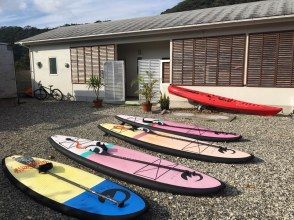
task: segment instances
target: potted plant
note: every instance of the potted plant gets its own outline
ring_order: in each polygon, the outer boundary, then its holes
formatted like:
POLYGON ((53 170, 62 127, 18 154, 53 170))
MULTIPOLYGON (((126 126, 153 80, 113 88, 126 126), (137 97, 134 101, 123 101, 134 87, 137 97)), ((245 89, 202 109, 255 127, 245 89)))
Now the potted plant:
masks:
POLYGON ((89 89, 93 89, 94 92, 96 96, 96 98, 97 99, 93 100, 93 103, 94 107, 98 108, 102 107, 102 103, 103 99, 99 99, 99 94, 100 90, 103 85, 102 80, 100 76, 93 76, 95 75, 91 76, 91 77, 88 82, 88 87, 89 89))
POLYGON ((170 102, 170 100, 169 96, 166 96, 165 92, 163 96, 161 92, 160 100, 159 101, 161 110, 169 110, 170 102))
POLYGON ((152 105, 151 101, 154 96, 157 93, 153 91, 155 86, 158 81, 152 77, 152 73, 150 71, 146 71, 147 77, 148 75, 148 80, 145 81, 143 77, 141 76, 140 76, 135 80, 133 81, 131 85, 133 86, 136 84, 140 85, 139 86, 139 90, 138 88, 137 93, 145 98, 145 102, 142 103, 143 112, 147 112, 151 111, 152 107, 152 105))

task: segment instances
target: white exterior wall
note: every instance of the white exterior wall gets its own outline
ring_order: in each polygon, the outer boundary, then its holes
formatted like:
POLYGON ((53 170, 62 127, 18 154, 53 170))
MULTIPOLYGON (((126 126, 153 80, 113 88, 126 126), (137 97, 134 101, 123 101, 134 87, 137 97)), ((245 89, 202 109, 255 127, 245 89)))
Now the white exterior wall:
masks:
MULTIPOLYGON (((54 85, 52 88, 57 88, 61 90, 64 95, 70 94, 70 95, 74 96, 76 100, 81 101, 91 101, 95 98, 95 94, 90 90, 88 90, 88 86, 85 84, 72 84, 71 77, 71 67, 67 68, 65 66, 66 63, 70 64, 70 45, 51 45, 49 46, 43 46, 33 47, 30 49, 31 65, 31 72, 33 89, 37 89, 37 84, 40 80, 44 86, 54 85), (50 75, 49 62, 49 57, 55 57, 57 64, 57 75, 50 75), (42 68, 39 68, 37 65, 38 61, 42 63, 42 68)), ((105 92, 101 91, 101 96, 103 96, 105 92)))
MULTIPOLYGON (((141 57, 144 59, 160 59, 164 57, 168 57, 172 58, 169 52, 170 45, 164 43, 176 39, 215 36, 237 34, 244 34, 269 32, 289 30, 293 30, 293 24, 290 22, 284 22, 283 24, 275 23, 268 25, 261 25, 251 26, 245 25, 241 27, 227 28, 207 30, 198 30, 186 32, 184 31, 180 33, 163 35, 134 37, 126 37, 118 39, 113 39, 94 41, 74 42, 71 46, 80 46, 106 44, 114 44, 119 45, 119 50, 118 59, 124 59, 125 56, 128 60, 126 64, 126 75, 131 77, 126 79, 126 82, 130 82, 129 78, 133 79, 137 71, 137 66, 138 50, 141 49, 141 57)), ((51 84, 60 89, 65 94, 69 93, 77 96, 77 100, 84 100, 91 101, 94 97, 92 92, 88 90, 87 85, 72 85, 71 80, 71 69, 64 67, 65 62, 70 63, 70 51, 69 49, 70 45, 60 44, 60 46, 53 45, 43 46, 36 46, 31 48, 32 54, 31 53, 32 73, 32 79, 38 82, 41 80, 45 86, 51 84), (48 58, 51 56, 57 58, 58 76, 49 76, 48 58), (37 61, 42 61, 43 65, 43 69, 39 69, 36 65, 37 61)), ((294 101, 294 88, 275 88, 245 87, 218 87, 196 86, 189 86, 189 88, 210 93, 255 103, 280 106, 284 107, 285 114, 293 111, 294 101)), ((171 107, 194 107, 187 100, 176 96, 170 95, 171 99, 171 107)), ((162 84, 162 91, 167 93, 167 88, 169 84, 162 84)), ((103 90, 101 95, 103 96, 103 90)))
MULTIPOLYGON (((72 84, 71 77, 71 67, 67 68, 65 66, 66 62, 70 64, 70 44, 66 45, 59 45, 37 46, 30 48, 31 66, 31 72, 33 89, 36 89, 39 81, 45 86, 53 85, 53 88, 57 88, 61 90, 64 95, 70 94, 74 96, 77 101, 91 101, 95 98, 95 94, 90 90, 86 84, 72 84), (49 62, 49 57, 55 57, 57 62, 57 75, 50 75, 49 62), (37 66, 38 62, 42 62, 42 69, 37 66)), ((124 59, 126 62, 126 89, 127 95, 136 95, 135 92, 136 88, 130 86, 132 80, 137 77, 137 58, 140 57, 143 59, 160 59, 164 57, 169 57, 169 40, 164 42, 134 44, 130 44, 120 45, 119 55, 119 59, 124 59), (138 50, 141 50, 141 55, 138 55, 138 50)), ((103 99, 104 95, 104 88, 102 88, 100 95, 103 99)))
POLYGON ((16 98, 17 96, 16 82, 14 66, 14 62, 13 51, 7 49, 7 45, 5 44, 1 44, 0 42, 0 99, 3 98, 16 98))

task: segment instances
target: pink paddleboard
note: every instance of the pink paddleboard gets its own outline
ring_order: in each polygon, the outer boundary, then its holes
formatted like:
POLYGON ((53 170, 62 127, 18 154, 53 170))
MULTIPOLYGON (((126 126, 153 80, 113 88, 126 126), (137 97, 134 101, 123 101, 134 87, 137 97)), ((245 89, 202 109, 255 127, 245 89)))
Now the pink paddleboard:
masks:
POLYGON ((218 180, 210 176, 186 167, 182 165, 153 156, 145 153, 108 143, 106 143, 73 137, 56 135, 48 139, 56 149, 72 159, 82 164, 100 172, 104 173, 141 186, 158 190, 181 194, 191 195, 200 194, 208 194, 215 193, 224 188, 224 184, 218 180))
POLYGON ((239 140, 243 137, 238 134, 219 131, 212 130, 210 129, 197 126, 184 124, 171 121, 162 120, 162 119, 145 118, 134 116, 121 115, 117 115, 116 118, 124 123, 129 124, 135 127, 146 127, 155 130, 166 132, 200 140, 213 141, 226 141, 226 142, 239 140))

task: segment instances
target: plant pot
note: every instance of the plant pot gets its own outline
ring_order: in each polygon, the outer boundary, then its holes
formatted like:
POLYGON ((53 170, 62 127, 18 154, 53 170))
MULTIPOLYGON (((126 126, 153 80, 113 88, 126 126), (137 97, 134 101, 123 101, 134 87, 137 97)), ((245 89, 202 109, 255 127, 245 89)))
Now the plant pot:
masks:
POLYGON ((93 102, 93 106, 96 108, 101 108, 102 106, 102 104, 103 100, 101 99, 97 99, 99 100, 94 100, 93 102))
POLYGON ((150 112, 152 108, 152 103, 148 102, 140 104, 142 105, 142 108, 143 112, 150 112))

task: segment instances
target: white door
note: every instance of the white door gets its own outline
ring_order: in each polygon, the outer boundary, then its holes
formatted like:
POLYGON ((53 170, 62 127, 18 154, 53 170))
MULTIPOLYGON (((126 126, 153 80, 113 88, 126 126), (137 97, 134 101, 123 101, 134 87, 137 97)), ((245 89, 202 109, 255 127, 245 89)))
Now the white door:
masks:
POLYGON ((104 63, 104 75, 105 95, 105 101, 108 102, 114 102, 112 103, 120 102, 124 102, 125 100, 125 72, 124 61, 108 61, 104 63))

